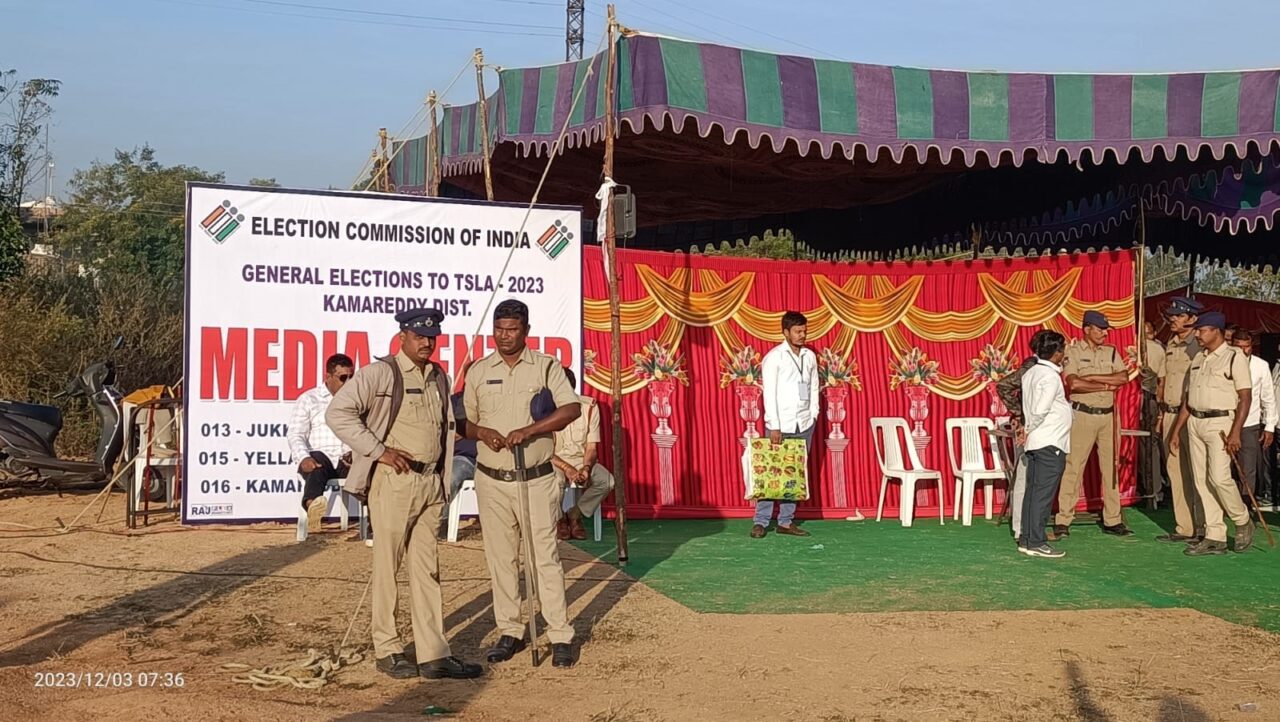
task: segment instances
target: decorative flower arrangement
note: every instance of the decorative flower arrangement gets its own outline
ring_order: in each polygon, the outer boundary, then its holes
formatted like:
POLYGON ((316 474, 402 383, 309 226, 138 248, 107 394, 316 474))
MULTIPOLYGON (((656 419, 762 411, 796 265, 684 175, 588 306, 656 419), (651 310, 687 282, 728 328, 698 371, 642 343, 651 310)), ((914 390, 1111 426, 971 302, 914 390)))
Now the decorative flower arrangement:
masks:
POLYGON ((588 349, 583 352, 583 366, 584 372, 588 375, 594 375, 597 370, 597 354, 595 350, 588 349))
POLYGON ((755 386, 760 384, 761 376, 761 356, 756 350, 749 346, 743 346, 736 354, 721 361, 724 371, 721 378, 720 387, 725 388, 735 382, 745 386, 755 386))
POLYGON ((890 362, 890 389, 894 390, 901 386, 923 386, 936 384, 938 375, 937 369, 938 362, 929 360, 924 352, 916 346, 909 353, 902 357, 890 362))
POLYGON ((847 359, 829 348, 825 348, 822 352, 818 360, 819 377, 823 385, 829 387, 838 387, 847 384, 859 392, 862 388, 859 375, 859 369, 857 361, 851 357, 847 359))
POLYGON ((1008 357, 1002 350, 991 344, 986 344, 982 350, 978 358, 970 360, 972 377, 977 380, 987 382, 997 382, 1016 370, 1008 357))
POLYGON ((656 339, 648 342, 641 352, 633 355, 633 359, 635 363, 634 373, 637 378, 646 381, 656 381, 677 380, 686 386, 689 382, 688 377, 683 367, 684 361, 683 357, 672 350, 667 349, 656 339))

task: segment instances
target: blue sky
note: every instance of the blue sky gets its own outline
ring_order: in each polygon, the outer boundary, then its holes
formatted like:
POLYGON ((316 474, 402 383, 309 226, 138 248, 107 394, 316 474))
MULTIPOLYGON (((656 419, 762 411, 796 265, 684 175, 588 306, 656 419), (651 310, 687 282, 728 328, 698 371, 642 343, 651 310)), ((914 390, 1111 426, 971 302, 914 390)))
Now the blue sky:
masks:
MULTIPOLYGON (((553 0, 0 0, 0 68, 17 68, 22 75, 57 78, 64 83, 51 133, 59 190, 74 169, 111 157, 113 149, 152 144, 165 164, 184 163, 224 172, 236 183, 261 175, 298 188, 350 185, 374 144, 378 126, 400 131, 432 88, 443 90, 480 46, 489 62, 510 67, 563 61, 564 2, 553 0)), ((760 49, 878 63, 947 68, 1046 71, 1161 71, 1280 67, 1274 33, 1280 25, 1280 2, 1255 0, 1219 4, 1184 0, 1079 0, 1054 4, 1021 0, 953 0, 872 2, 799 0, 619 0, 619 20, 633 28, 760 49)), ((588 2, 587 53, 601 42, 605 3, 588 2)), ((476 97, 473 71, 458 80, 447 100, 465 104, 476 97)))

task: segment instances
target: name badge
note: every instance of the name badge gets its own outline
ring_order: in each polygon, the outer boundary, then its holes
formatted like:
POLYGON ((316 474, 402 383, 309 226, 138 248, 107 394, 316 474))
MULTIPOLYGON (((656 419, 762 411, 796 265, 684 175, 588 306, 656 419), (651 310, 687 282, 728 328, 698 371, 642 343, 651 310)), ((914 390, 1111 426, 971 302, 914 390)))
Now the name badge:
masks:
POLYGON ((408 394, 416 394, 420 395, 424 393, 424 390, 419 388, 408 388, 404 391, 408 394))
POLYGON ((807 408, 810 402, 810 392, 811 394, 810 384, 803 381, 797 382, 797 392, 801 408, 807 408))
POLYGON ((499 385, 504 382, 500 379, 491 379, 485 381, 486 385, 499 385))

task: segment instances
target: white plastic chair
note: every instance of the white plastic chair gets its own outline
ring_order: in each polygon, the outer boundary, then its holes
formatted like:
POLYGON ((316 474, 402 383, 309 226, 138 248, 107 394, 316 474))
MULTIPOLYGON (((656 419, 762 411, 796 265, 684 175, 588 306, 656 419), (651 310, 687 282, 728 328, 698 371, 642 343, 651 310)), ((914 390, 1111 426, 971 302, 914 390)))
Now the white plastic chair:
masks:
POLYGON ((984 482, 985 518, 989 520, 993 514, 993 488, 996 481, 1008 483, 995 437, 991 433, 996 426, 991 419, 980 417, 949 418, 945 423, 950 464, 955 484, 953 519, 963 516, 962 525, 971 526, 973 501, 975 486, 980 481, 984 482), (959 444, 954 440, 959 429, 959 444), (989 465, 986 457, 989 450, 991 461, 989 465))
POLYGON ((899 516, 903 527, 912 526, 917 482, 932 481, 938 484, 939 502, 939 524, 945 524, 945 503, 940 471, 927 469, 920 460, 914 445, 910 443, 905 443, 907 455, 904 459, 903 439, 910 439, 908 423, 902 418, 874 417, 870 419, 879 466, 882 477, 876 520, 881 521, 887 487, 890 479, 897 479, 903 484, 899 506, 899 516), (911 465, 909 469, 906 464, 908 459, 911 465))
MULTIPOLYGON (((571 484, 566 487, 563 497, 562 511, 567 512, 577 501, 579 490, 577 486, 571 484)), ((594 541, 598 542, 602 540, 602 514, 599 506, 597 506, 593 518, 594 541)))
MULTIPOLYGON (((346 531, 349 527, 350 518, 353 513, 359 524, 359 538, 367 541, 369 537, 368 530, 368 517, 365 504, 345 491, 345 478, 329 479, 324 494, 326 501, 326 508, 323 518, 331 518, 336 515, 339 520, 341 530, 346 531)), ((299 514, 296 538, 300 543, 308 537, 307 523, 308 519, 306 510, 302 509, 299 514)))
POLYGON ((460 521, 462 515, 473 516, 478 516, 478 501, 474 479, 469 479, 462 482, 458 492, 449 500, 447 512, 447 540, 451 543, 457 543, 460 521))

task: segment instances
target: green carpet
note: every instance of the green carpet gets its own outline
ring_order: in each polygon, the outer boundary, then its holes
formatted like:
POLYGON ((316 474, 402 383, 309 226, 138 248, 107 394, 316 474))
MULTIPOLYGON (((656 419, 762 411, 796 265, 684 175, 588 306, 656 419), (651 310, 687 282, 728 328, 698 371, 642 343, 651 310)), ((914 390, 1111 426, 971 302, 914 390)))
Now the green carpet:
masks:
MULTIPOLYGON (((802 539, 769 533, 764 539, 749 539, 750 520, 632 521, 629 525, 630 557, 626 572, 683 605, 700 612, 745 613, 794 613, 903 611, 1045 610, 1191 607, 1235 622, 1280 632, 1280 547, 1271 549, 1259 528, 1254 548, 1243 554, 1195 558, 1184 556, 1182 544, 1157 543, 1153 538, 1172 526, 1171 514, 1129 509, 1125 518, 1137 534, 1123 539, 1103 534, 1096 525, 1077 522, 1069 538, 1056 544, 1067 552, 1065 559, 1036 559, 1017 553, 1008 528, 977 517, 969 528, 949 520, 941 527, 935 519, 918 520, 913 528, 903 528, 895 518, 881 522, 811 521, 800 524, 813 535, 802 539)), ((608 562, 616 562, 614 528, 607 521, 603 542, 574 542, 608 562)))

